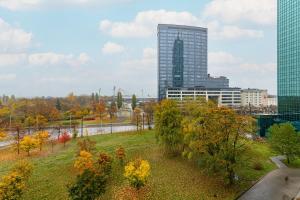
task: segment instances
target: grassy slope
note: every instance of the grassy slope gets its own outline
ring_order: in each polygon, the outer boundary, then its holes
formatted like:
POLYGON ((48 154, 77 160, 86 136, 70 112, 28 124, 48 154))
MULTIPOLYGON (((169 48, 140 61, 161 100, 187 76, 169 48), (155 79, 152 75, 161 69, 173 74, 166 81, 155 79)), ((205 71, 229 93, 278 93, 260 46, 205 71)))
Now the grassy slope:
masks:
MULTIPOLYGON (((217 176, 214 178, 210 177, 193 163, 180 158, 167 158, 162 155, 160 147, 156 144, 153 131, 140 134, 128 133, 98 136, 92 138, 97 141, 97 149, 108 152, 113 155, 115 148, 121 145, 126 149, 128 158, 141 157, 150 161, 152 169, 151 176, 149 182, 149 199, 179 200, 182 199, 188 200, 209 199, 233 199, 240 192, 249 186, 255 180, 274 168, 274 166, 267 160, 271 154, 269 148, 264 144, 256 143, 248 144, 249 148, 247 152, 249 158, 242 169, 239 172, 241 179, 241 183, 235 187, 231 188, 223 187, 223 182, 221 178, 217 176), (260 171, 256 171, 252 169, 252 162, 259 160, 264 164, 264 170, 260 171)), ((76 144, 72 141, 66 149, 61 149, 56 153, 45 156, 40 156, 31 158, 35 166, 34 173, 30 181, 29 189, 24 196, 24 200, 48 200, 60 200, 67 199, 67 194, 66 185, 74 179, 75 173, 72 167, 76 150, 76 144)), ((127 184, 123 177, 123 169, 115 163, 111 181, 106 193, 101 199, 106 200, 110 200, 119 189, 127 184)), ((1 161, 0 170, 0 174, 6 173, 14 161, 6 161, 1 161)), ((0 157, 9 154, 5 151, 0 151, 0 157)))

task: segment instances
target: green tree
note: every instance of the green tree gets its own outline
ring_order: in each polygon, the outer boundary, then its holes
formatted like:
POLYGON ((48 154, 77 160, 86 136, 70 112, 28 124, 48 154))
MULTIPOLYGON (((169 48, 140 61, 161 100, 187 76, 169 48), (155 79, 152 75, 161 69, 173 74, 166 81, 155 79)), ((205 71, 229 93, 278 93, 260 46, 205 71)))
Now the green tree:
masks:
POLYGON ((137 99, 135 93, 132 97, 132 101, 131 106, 132 106, 132 110, 136 110, 135 109, 137 105, 137 99))
POLYGON ((58 99, 57 97, 55 106, 57 110, 61 111, 62 109, 61 103, 59 97, 58 99))
POLYGON ((123 100, 122 93, 119 91, 117 94, 117 106, 119 110, 121 108, 123 104, 123 100))
POLYGON ((276 124, 269 128, 268 132, 269 134, 269 140, 272 148, 279 153, 286 156, 287 158, 287 162, 289 163, 297 157, 300 156, 300 137, 298 133, 296 131, 294 126, 290 123, 285 123, 283 124, 276 124))
POLYGON ((181 123, 182 117, 179 109, 176 102, 171 100, 164 100, 157 105, 155 112, 155 121, 156 137, 158 141, 162 144, 169 153, 173 153, 174 154, 178 153, 178 152, 182 146, 182 140, 183 138, 181 132, 181 123))

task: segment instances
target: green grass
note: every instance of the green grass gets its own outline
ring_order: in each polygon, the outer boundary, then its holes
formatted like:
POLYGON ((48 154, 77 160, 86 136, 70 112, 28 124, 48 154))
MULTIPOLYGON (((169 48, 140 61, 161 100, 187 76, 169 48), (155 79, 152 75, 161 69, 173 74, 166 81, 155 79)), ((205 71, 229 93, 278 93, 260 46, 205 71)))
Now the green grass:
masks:
POLYGON ((287 160, 283 161, 288 167, 293 168, 300 168, 300 158, 299 158, 295 160, 294 160, 289 163, 287 163, 287 160))
MULTIPOLYGON (((180 157, 174 158, 169 158, 163 155, 161 149, 156 143, 153 130, 138 134, 134 133, 124 133, 109 135, 96 136, 90 137, 97 142, 97 150, 107 152, 113 155, 116 148, 122 146, 126 149, 127 161, 139 157, 146 159, 151 163, 151 176, 148 183, 148 199, 153 200, 183 200, 230 199, 234 199, 238 194, 248 188, 252 183, 271 170, 275 168, 268 158, 272 155, 267 144, 252 142, 247 143, 248 149, 246 155, 247 159, 243 166, 238 172, 240 179, 239 184, 233 187, 225 187, 222 177, 209 175, 203 170, 202 170, 193 162, 180 157), (252 166, 254 162, 259 160, 263 165, 263 170, 258 171, 254 170, 252 166)), ((73 164, 77 150, 75 140, 64 149, 60 146, 57 152, 52 154, 37 156, 30 158, 34 165, 34 172, 29 184, 28 188, 23 197, 24 200, 63 200, 68 199, 67 189, 67 185, 73 181, 76 175, 73 168, 73 164)), ((114 162, 112 177, 110 181, 106 192, 100 200, 111 200, 116 192, 129 185, 123 176, 123 168, 114 162)), ((2 160, 0 167, 0 174, 2 175, 8 172, 15 160, 2 160)), ((7 152, 0 152, 0 156, 4 156, 7 152)))

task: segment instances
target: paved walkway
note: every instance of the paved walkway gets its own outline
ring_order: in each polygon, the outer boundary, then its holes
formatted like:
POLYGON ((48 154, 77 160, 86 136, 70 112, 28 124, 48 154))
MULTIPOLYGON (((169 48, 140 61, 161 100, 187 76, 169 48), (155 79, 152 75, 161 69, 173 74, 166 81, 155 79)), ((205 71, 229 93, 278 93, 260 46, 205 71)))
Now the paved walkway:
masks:
POLYGON ((271 158, 271 160, 280 168, 273 171, 268 174, 243 195, 238 200, 290 200, 296 197, 300 190, 300 169, 293 169, 289 168, 280 161, 285 158, 281 156, 271 158), (286 181, 286 177, 289 179, 286 181))

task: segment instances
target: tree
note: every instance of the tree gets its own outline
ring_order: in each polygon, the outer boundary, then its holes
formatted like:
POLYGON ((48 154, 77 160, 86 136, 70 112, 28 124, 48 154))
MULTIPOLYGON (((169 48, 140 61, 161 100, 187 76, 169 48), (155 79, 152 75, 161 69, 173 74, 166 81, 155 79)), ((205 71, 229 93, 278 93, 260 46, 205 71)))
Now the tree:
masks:
POLYGON ((98 199, 101 195, 105 193, 107 181, 107 179, 106 175, 102 173, 98 173, 92 170, 85 170, 84 172, 78 175, 74 184, 69 186, 68 188, 69 194, 70 199, 75 200, 93 200, 98 199))
POLYGON ((245 149, 245 144, 243 143, 245 136, 253 131, 253 119, 250 117, 238 115, 234 110, 225 107, 221 107, 211 102, 201 101, 199 102, 195 101, 193 102, 189 102, 184 109, 184 118, 182 123, 184 139, 184 150, 183 155, 189 158, 195 157, 201 161, 208 169, 221 173, 228 184, 233 184, 236 176, 236 169, 242 164, 241 160, 245 149))
POLYGON ((82 173, 86 170, 93 170, 93 157, 91 153, 86 151, 80 151, 80 153, 76 160, 75 159, 74 168, 76 169, 81 173, 82 173))
POLYGON ((61 111, 62 109, 61 103, 59 97, 58 99, 57 97, 55 106, 57 110, 61 111))
POLYGON ((59 139, 59 142, 64 144, 64 148, 66 144, 66 143, 71 140, 71 136, 66 132, 64 132, 61 136, 60 134, 58 141, 59 139))
POLYGON ((20 161, 22 162, 17 163, 14 167, 9 174, 2 177, 0 184, 0 199, 3 200, 14 200, 21 199, 22 196, 26 187, 28 180, 32 173, 32 165, 29 163, 24 161, 20 161))
POLYGON ((125 167, 125 171, 124 175, 128 180, 129 182, 134 188, 139 189, 145 185, 150 174, 150 165, 148 161, 139 159, 137 159, 132 162, 129 162, 125 167))
POLYGON ((46 127, 48 121, 47 118, 42 115, 38 114, 35 119, 35 123, 37 130, 41 130, 46 127))
POLYGON ((122 93, 119 91, 117 94, 117 105, 118 109, 121 109, 123 104, 123 100, 122 93))
POLYGON ((96 93, 95 98, 95 102, 99 102, 99 100, 100 98, 98 93, 96 93))
POLYGON ((153 122, 154 112, 156 104, 155 102, 149 102, 145 104, 144 111, 146 114, 146 116, 148 128, 150 130, 152 129, 151 125, 153 122))
POLYGON ((23 136, 25 137, 21 140, 20 145, 21 149, 22 149, 27 152, 27 155, 30 156, 30 151, 36 148, 37 148, 38 144, 38 141, 34 138, 30 136, 23 136))
POLYGON ((37 140, 40 151, 42 151, 42 146, 46 143, 49 138, 50 137, 49 132, 45 131, 38 131, 35 135, 36 140, 37 140))
POLYGON ((132 110, 136 110, 135 109, 137 105, 137 99, 135 93, 132 97, 132 103, 131 104, 132 110))
POLYGON ((34 125, 35 123, 35 119, 33 117, 29 116, 25 119, 24 124, 28 129, 29 135, 31 133, 31 129, 34 125))
POLYGON ((164 146, 166 150, 170 153, 176 154, 180 149, 182 145, 182 140, 183 138, 181 132, 181 123, 182 117, 179 109, 175 101, 169 100, 163 100, 157 106, 155 112, 155 121, 156 137, 159 142, 164 146))
POLYGON ((298 133, 296 131, 294 126, 290 123, 285 123, 283 124, 276 124, 269 128, 268 132, 269 134, 269 140, 272 148, 279 153, 286 156, 287 158, 287 162, 289 163, 297 157, 300 156, 300 137, 298 133))
POLYGON ((137 131, 141 131, 142 129, 142 115, 141 117, 142 113, 142 110, 138 108, 137 107, 134 111, 134 119, 133 117, 135 124, 136 122, 137 131))

